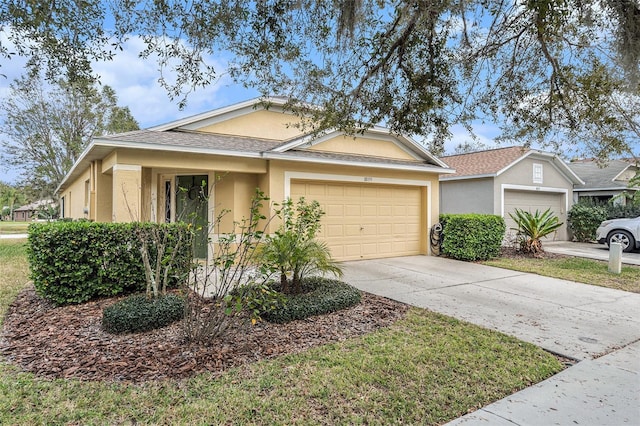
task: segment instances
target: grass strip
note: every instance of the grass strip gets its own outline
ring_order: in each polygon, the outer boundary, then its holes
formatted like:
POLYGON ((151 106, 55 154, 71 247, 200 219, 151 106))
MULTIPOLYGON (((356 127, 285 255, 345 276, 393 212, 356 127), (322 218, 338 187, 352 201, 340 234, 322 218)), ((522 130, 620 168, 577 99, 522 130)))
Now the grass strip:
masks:
POLYGON ((0 239, 0 325, 1 325, 5 315, 7 307, 28 281, 29 270, 26 255, 26 239, 14 240, 16 239, 6 240, 0 239))
POLYGON ((550 258, 530 258, 526 257, 510 258, 504 257, 482 262, 486 265, 507 269, 531 273, 583 283, 631 292, 640 293, 640 266, 623 265, 621 274, 615 274, 608 271, 608 263, 603 261, 576 257, 550 258))
POLYGON ((0 234, 26 234, 28 226, 31 222, 16 222, 0 221, 0 234))

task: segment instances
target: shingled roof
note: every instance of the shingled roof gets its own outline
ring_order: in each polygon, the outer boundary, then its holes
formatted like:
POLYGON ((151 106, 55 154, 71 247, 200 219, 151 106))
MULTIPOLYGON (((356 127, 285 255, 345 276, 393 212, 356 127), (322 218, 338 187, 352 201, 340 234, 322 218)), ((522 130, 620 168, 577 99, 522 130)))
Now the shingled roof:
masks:
POLYGON ((629 168, 638 169, 637 167, 626 161, 620 160, 611 160, 599 166, 595 161, 582 161, 569 163, 568 166, 585 182, 584 185, 576 185, 575 190, 582 190, 627 189, 628 181, 619 179, 619 176, 629 168))
POLYGON ((469 176, 496 176, 501 171, 532 150, 519 146, 508 147, 442 157, 441 158, 448 166, 456 170, 455 174, 450 174, 442 177, 442 179, 446 179, 469 176))
POLYGON ((137 147, 142 148, 146 146, 160 146, 180 148, 194 148, 218 151, 230 151, 250 153, 259 153, 264 151, 268 151, 282 144, 282 141, 278 141, 266 139, 199 132, 170 130, 168 131, 140 130, 100 137, 97 141, 107 141, 129 143, 136 144, 137 147))

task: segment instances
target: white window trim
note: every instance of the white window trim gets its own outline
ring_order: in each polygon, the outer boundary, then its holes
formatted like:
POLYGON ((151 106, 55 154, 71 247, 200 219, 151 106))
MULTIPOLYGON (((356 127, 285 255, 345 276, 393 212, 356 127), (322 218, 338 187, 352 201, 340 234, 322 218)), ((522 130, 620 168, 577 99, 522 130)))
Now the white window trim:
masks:
POLYGON ((535 184, 542 184, 544 180, 544 174, 543 176, 544 171, 542 163, 533 163, 532 178, 532 182, 535 184), (537 173, 539 170, 539 177, 537 177, 538 173, 537 173))

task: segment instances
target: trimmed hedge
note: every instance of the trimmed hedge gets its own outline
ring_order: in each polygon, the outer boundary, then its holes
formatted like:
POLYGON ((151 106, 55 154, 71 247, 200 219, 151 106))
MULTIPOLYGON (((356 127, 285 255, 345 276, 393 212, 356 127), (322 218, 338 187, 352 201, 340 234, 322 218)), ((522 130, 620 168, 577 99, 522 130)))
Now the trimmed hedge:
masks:
POLYGON ((442 233, 443 237, 441 250, 442 254, 455 259, 467 261, 484 260, 499 256, 506 229, 504 218, 496 215, 474 214, 440 214, 440 221, 443 227, 442 233))
MULTIPOLYGON (((170 240, 176 241, 180 233, 184 234, 182 238, 186 243, 176 257, 173 268, 171 284, 176 285, 187 276, 191 261, 191 234, 186 224, 124 223, 67 222, 33 223, 28 228, 29 235, 27 252, 31 271, 31 278, 39 295, 59 305, 84 302, 90 299, 146 290, 144 270, 140 250, 140 241, 136 235, 136 231, 158 227, 162 232, 166 232, 170 240)), ((152 265, 155 261, 154 250, 151 248, 152 265)))
POLYGON ((640 205, 629 204, 627 205, 617 205, 595 201, 588 199, 582 199, 572 206, 568 213, 568 226, 573 236, 574 240, 582 242, 589 242, 595 240, 595 232, 602 221, 620 218, 634 218, 640 216, 640 205))
POLYGON ((640 203, 635 203, 637 204, 618 205, 607 204, 607 219, 628 218, 634 218, 640 216, 640 203))
POLYGON ((572 234, 574 240, 581 242, 589 242, 595 240, 596 236, 596 231, 601 222, 607 219, 607 207, 600 205, 590 205, 586 203, 577 203, 568 211, 568 227, 572 234))
POLYGON ((186 303, 184 298, 171 294, 162 295, 156 298, 150 298, 143 294, 137 294, 128 297, 104 309, 102 323, 105 330, 111 333, 140 332, 161 328, 181 319, 184 317, 186 303))
POLYGON ((310 277, 302 279, 302 285, 303 293, 292 295, 285 295, 285 299, 284 304, 272 311, 261 313, 261 317, 269 322, 280 323, 284 323, 307 318, 311 316, 324 314, 337 311, 358 304, 361 299, 361 294, 359 290, 348 284, 337 280, 320 277, 310 277))

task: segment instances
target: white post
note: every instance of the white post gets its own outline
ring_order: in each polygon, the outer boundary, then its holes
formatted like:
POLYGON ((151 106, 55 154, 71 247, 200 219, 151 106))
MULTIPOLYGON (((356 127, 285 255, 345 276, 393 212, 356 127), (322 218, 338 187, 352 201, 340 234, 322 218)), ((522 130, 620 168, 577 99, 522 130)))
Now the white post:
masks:
POLYGON ((620 243, 612 242, 609 247, 609 258, 608 271, 617 274, 621 273, 622 247, 620 243))

